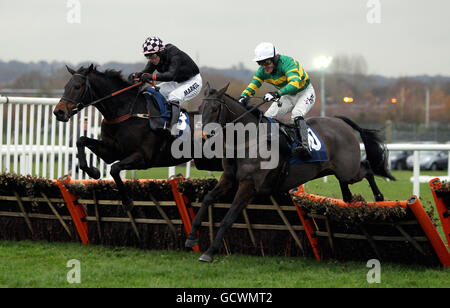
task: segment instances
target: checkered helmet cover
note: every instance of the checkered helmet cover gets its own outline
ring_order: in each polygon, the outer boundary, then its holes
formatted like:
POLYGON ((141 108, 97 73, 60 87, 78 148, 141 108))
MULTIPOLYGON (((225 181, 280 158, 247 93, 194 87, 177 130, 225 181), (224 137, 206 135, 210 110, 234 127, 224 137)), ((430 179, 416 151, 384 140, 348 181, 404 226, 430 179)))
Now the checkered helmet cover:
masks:
POLYGON ((151 54, 163 51, 165 49, 165 45, 160 38, 156 37, 148 37, 145 41, 143 45, 143 53, 144 55, 151 54))

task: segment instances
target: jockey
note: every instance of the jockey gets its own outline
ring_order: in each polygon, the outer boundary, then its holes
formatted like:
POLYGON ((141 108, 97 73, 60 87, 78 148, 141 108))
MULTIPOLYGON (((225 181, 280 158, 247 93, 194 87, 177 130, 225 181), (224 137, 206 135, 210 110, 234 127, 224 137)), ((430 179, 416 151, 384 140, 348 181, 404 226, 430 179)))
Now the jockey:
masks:
POLYGON ((165 97, 168 102, 172 112, 171 122, 169 128, 170 129, 177 123, 180 113, 180 107, 185 108, 188 101, 192 99, 200 93, 202 86, 202 79, 198 67, 195 63, 187 54, 171 44, 164 44, 160 38, 156 37, 148 37, 143 44, 143 54, 149 61, 142 72, 130 74, 129 79, 132 80, 138 78, 143 82, 162 81, 158 85, 160 93, 165 97))
POLYGON ((280 99, 272 104, 265 114, 266 117, 275 118, 280 117, 292 111, 291 117, 295 124, 297 138, 299 139, 300 143, 294 150, 298 155, 304 159, 311 159, 311 153, 309 148, 307 127, 304 117, 315 103, 315 92, 308 75, 299 62, 292 58, 287 56, 278 54, 277 50, 272 43, 263 42, 256 47, 254 60, 261 66, 254 75, 252 81, 242 93, 239 99, 240 103, 246 105, 249 100, 264 83, 267 82, 275 86, 276 91, 266 93, 264 97, 265 102, 280 99))

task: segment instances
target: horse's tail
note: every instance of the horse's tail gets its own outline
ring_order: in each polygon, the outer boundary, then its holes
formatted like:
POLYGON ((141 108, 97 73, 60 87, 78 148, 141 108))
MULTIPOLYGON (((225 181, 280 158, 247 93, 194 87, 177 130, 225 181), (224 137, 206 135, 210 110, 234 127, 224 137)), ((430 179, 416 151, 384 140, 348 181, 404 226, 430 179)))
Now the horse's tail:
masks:
POLYGON ((346 117, 342 116, 334 116, 337 118, 341 119, 355 130, 359 132, 365 147, 367 158, 374 173, 376 175, 388 178, 392 180, 396 180, 388 168, 388 151, 385 145, 382 141, 379 134, 379 130, 367 129, 362 128, 354 122, 346 117))

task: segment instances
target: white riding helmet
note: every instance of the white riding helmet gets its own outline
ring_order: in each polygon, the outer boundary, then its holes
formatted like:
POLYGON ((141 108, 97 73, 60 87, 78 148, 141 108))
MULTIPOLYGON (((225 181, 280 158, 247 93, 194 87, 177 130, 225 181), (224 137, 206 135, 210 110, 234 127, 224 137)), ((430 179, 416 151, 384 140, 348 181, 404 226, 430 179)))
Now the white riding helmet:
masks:
POLYGON ((275 56, 278 52, 276 48, 272 43, 267 42, 263 42, 259 44, 258 44, 255 49, 255 58, 252 60, 257 62, 275 57, 275 56))

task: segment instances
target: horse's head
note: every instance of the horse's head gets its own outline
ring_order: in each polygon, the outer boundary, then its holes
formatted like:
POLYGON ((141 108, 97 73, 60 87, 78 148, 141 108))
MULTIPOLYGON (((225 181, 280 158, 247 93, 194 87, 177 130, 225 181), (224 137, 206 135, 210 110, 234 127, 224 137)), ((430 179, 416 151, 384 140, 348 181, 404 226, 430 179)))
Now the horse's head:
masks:
POLYGON ((92 99, 90 91, 90 87, 88 77, 90 73, 94 70, 94 65, 92 64, 87 68, 81 67, 77 72, 66 65, 67 69, 72 75, 72 76, 68 83, 65 86, 64 94, 54 109, 53 113, 56 117, 58 121, 67 122, 70 118, 73 115, 77 112, 78 108, 85 106, 89 103, 87 100, 92 99))
POLYGON ((224 126, 226 119, 226 115, 224 111, 224 106, 226 103, 224 97, 224 95, 228 89, 229 83, 223 88, 219 90, 213 89, 210 86, 208 82, 205 87, 204 96, 205 96, 202 103, 200 107, 200 112, 202 115, 202 121, 204 125, 211 123, 218 123, 224 126))

